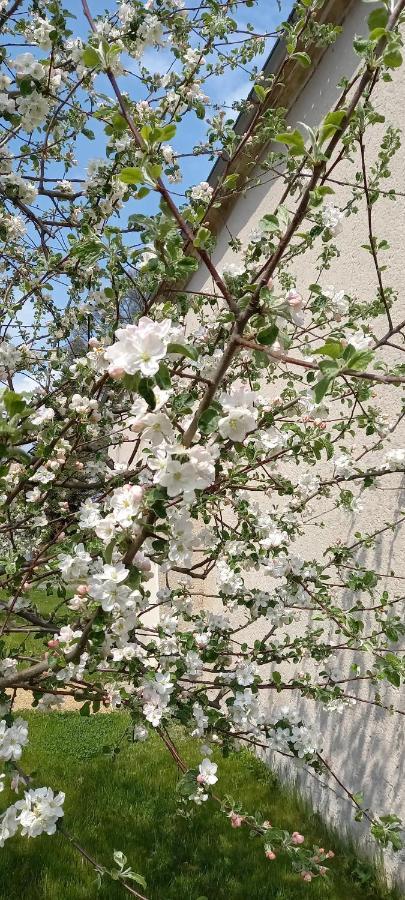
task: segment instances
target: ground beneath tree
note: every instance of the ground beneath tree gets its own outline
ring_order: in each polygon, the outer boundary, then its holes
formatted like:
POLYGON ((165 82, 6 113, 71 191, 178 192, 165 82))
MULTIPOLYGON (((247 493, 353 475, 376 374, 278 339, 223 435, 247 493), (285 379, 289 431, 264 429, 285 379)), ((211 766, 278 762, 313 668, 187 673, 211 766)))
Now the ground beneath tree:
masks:
MULTIPOLYGON (((16 711, 31 709, 33 697, 31 691, 21 689, 17 689, 13 705, 13 710, 16 711)), ((71 696, 64 697, 64 704, 60 711, 62 712, 75 710, 79 710, 83 703, 83 701, 77 701, 71 696)), ((103 713, 112 712, 111 708, 101 705, 99 711, 103 713)))

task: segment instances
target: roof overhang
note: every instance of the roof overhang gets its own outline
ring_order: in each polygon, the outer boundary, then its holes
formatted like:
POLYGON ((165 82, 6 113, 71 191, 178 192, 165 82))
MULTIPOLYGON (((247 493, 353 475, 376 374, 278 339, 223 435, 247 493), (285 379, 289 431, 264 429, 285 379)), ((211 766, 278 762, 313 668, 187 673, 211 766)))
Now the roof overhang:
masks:
MULTIPOLYGON (((251 134, 252 139, 259 132, 266 112, 273 108, 283 108, 289 111, 315 72, 327 48, 314 45, 309 49, 311 64, 304 68, 297 59, 288 59, 285 37, 281 37, 276 41, 262 70, 264 86, 267 79, 273 83, 264 102, 260 103, 253 89, 246 100, 246 107, 235 121, 234 130, 242 139, 252 124, 257 114, 258 107, 262 107, 251 134), (282 78, 277 77, 282 73, 282 78)), ((266 142, 259 143, 253 141, 253 152, 249 144, 237 148, 231 162, 221 158, 216 161, 207 179, 214 189, 214 197, 220 186, 223 175, 238 174, 237 191, 221 192, 219 207, 212 202, 202 223, 214 234, 218 234, 236 202, 238 201, 249 176, 266 150, 266 142)), ((320 24, 328 24, 341 25, 351 8, 357 0, 330 0, 317 12, 316 21, 320 24)), ((184 248, 189 255, 198 256, 196 249, 192 246, 190 241, 185 241, 184 248)), ((175 283, 176 290, 184 289, 192 276, 179 283, 175 283)), ((160 296, 165 287, 163 283, 154 296, 160 296)))

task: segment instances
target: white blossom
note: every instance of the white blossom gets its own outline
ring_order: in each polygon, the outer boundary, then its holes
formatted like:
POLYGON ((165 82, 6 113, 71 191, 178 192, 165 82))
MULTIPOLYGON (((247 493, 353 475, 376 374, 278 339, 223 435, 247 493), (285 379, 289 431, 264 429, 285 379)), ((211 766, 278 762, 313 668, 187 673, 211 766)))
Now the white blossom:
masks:
POLYGON ((197 202, 201 202, 208 203, 213 195, 213 188, 206 182, 201 182, 193 187, 190 193, 191 199, 197 202))
POLYGON ((334 236, 340 233, 342 229, 342 220, 344 216, 339 208, 331 204, 326 204, 322 211, 322 225, 329 230, 332 234, 334 236))
POLYGON ((209 758, 205 758, 199 765, 199 777, 200 782, 206 785, 214 785, 218 780, 216 773, 218 768, 216 764, 212 762, 209 758))
POLYGON ((4 719, 0 721, 0 758, 7 761, 11 760, 18 761, 21 757, 23 748, 28 744, 28 726, 24 719, 17 717, 9 727, 4 719))
POLYGON ((65 799, 65 795, 62 791, 55 795, 51 788, 47 788, 43 787, 29 790, 25 792, 24 799, 16 802, 14 807, 18 812, 17 820, 21 830, 21 834, 30 837, 36 837, 43 833, 50 835, 55 833, 58 820, 64 815, 62 807, 65 799))
POLYGON ((396 449, 391 449, 386 452, 384 460, 384 465, 386 468, 394 471, 398 469, 402 469, 405 465, 405 449, 401 448, 396 449))
POLYGON ((116 342, 106 349, 105 355, 110 364, 109 372, 117 368, 132 375, 139 371, 145 376, 154 375, 158 370, 160 362, 166 355, 172 327, 170 321, 155 322, 146 317, 142 317, 137 325, 130 325, 116 330, 116 342))
POLYGON ((39 426, 44 424, 53 420, 55 415, 55 411, 50 407, 41 406, 37 410, 34 415, 31 415, 31 420, 33 424, 39 426))

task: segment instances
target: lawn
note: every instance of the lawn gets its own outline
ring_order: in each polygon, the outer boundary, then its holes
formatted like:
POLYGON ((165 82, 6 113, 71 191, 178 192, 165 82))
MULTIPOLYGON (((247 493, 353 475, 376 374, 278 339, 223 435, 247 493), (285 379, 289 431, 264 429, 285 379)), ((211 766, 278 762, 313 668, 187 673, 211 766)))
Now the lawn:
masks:
MULTIPOLYGON (((25 628, 23 621, 17 616, 11 615, 9 625, 18 627, 19 631, 7 633, 2 636, 6 651, 9 655, 17 652, 27 655, 37 656, 42 654, 46 648, 45 643, 53 634, 35 633, 34 627, 27 621, 25 628)), ((55 618, 55 633, 59 630, 60 624, 65 624, 70 620, 75 620, 75 615, 66 606, 65 601, 52 594, 47 595, 44 591, 34 591, 30 596, 32 611, 37 613, 45 619, 55 618)), ((4 593, 0 592, 0 600, 4 601, 8 600, 4 593)), ((0 623, 4 618, 4 613, 0 610, 0 623)))
MULTIPOLYGON (((152 900, 331 900, 399 900, 399 895, 379 888, 373 870, 325 828, 321 821, 290 792, 280 785, 268 769, 248 753, 219 761, 218 794, 230 794, 242 800, 247 810, 264 812, 271 821, 303 832, 309 842, 316 840, 337 853, 328 880, 318 879, 307 886, 296 878, 283 858, 272 862, 266 860, 258 842, 250 839, 245 829, 232 830, 228 819, 212 804, 196 809, 190 821, 177 815, 175 792, 177 773, 175 765, 158 738, 153 737, 145 744, 130 745, 124 738, 128 720, 125 714, 114 713, 83 718, 74 712, 43 715, 28 711, 31 742, 24 755, 25 768, 37 772, 37 783, 66 791, 64 827, 100 862, 111 865, 113 849, 124 851, 133 870, 143 874, 147 882, 146 896, 152 900), (115 745, 121 749, 115 755, 101 750, 115 745)), ((128 895, 110 879, 97 888, 94 871, 61 836, 44 836, 34 839, 12 838, 0 852, 0 900, 114 900, 128 895)), ((179 744, 187 760, 195 764, 196 756, 191 743, 180 736, 179 744)), ((8 798, 2 793, 1 809, 8 798)))

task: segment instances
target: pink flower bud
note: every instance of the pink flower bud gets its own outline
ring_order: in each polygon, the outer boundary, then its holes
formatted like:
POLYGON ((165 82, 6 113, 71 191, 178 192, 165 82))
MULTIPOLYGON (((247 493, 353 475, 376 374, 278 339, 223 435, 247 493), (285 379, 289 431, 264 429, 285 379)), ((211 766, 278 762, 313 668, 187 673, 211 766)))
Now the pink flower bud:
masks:
POLYGON ((55 649, 59 647, 59 640, 55 639, 49 640, 47 646, 51 649, 55 649))
POLYGON ((141 485, 133 485, 127 482, 122 488, 127 491, 131 491, 132 496, 134 500, 140 501, 142 499, 144 491, 141 485))
POLYGON ((100 346, 100 342, 95 338, 94 337, 89 339, 88 344, 91 349, 97 348, 100 346))
POLYGON ((243 817, 233 812, 230 815, 231 825, 234 829, 235 828, 241 827, 243 821, 243 817))
POLYGON ((327 858, 331 859, 335 857, 335 855, 333 851, 331 850, 329 850, 326 855, 327 857, 327 858))
POLYGON ((307 882, 311 882, 313 877, 311 873, 307 871, 302 871, 301 873, 301 877, 303 881, 307 882))
POLYGON ((295 831, 296 832, 293 832, 291 836, 291 840, 294 845, 299 845, 303 843, 304 841, 304 836, 303 836, 299 833, 295 831))
POLYGON ((200 773, 197 777, 197 779, 196 779, 199 784, 204 784, 204 776, 200 773))
POLYGON ((86 595, 88 591, 88 585, 84 584, 79 584, 76 590, 76 592, 77 594, 82 597, 86 595))
POLYGON ((124 377, 125 373, 124 369, 119 367, 111 367, 109 370, 109 374, 112 379, 115 380, 120 380, 124 377))
POLYGON ((147 572, 151 571, 151 563, 149 559, 139 550, 135 555, 133 559, 133 563, 140 571, 147 572))
POLYGON ((265 855, 267 859, 271 860, 275 860, 276 859, 276 855, 273 851, 269 849, 270 850, 265 851, 265 855))
POLYGON ((303 304, 303 299, 301 295, 294 289, 293 289, 288 292, 286 299, 289 306, 294 309, 301 309, 303 304))
POLYGON ((79 470, 83 470, 84 468, 84 464, 82 462, 78 461, 76 461, 75 464, 76 469, 79 470))

